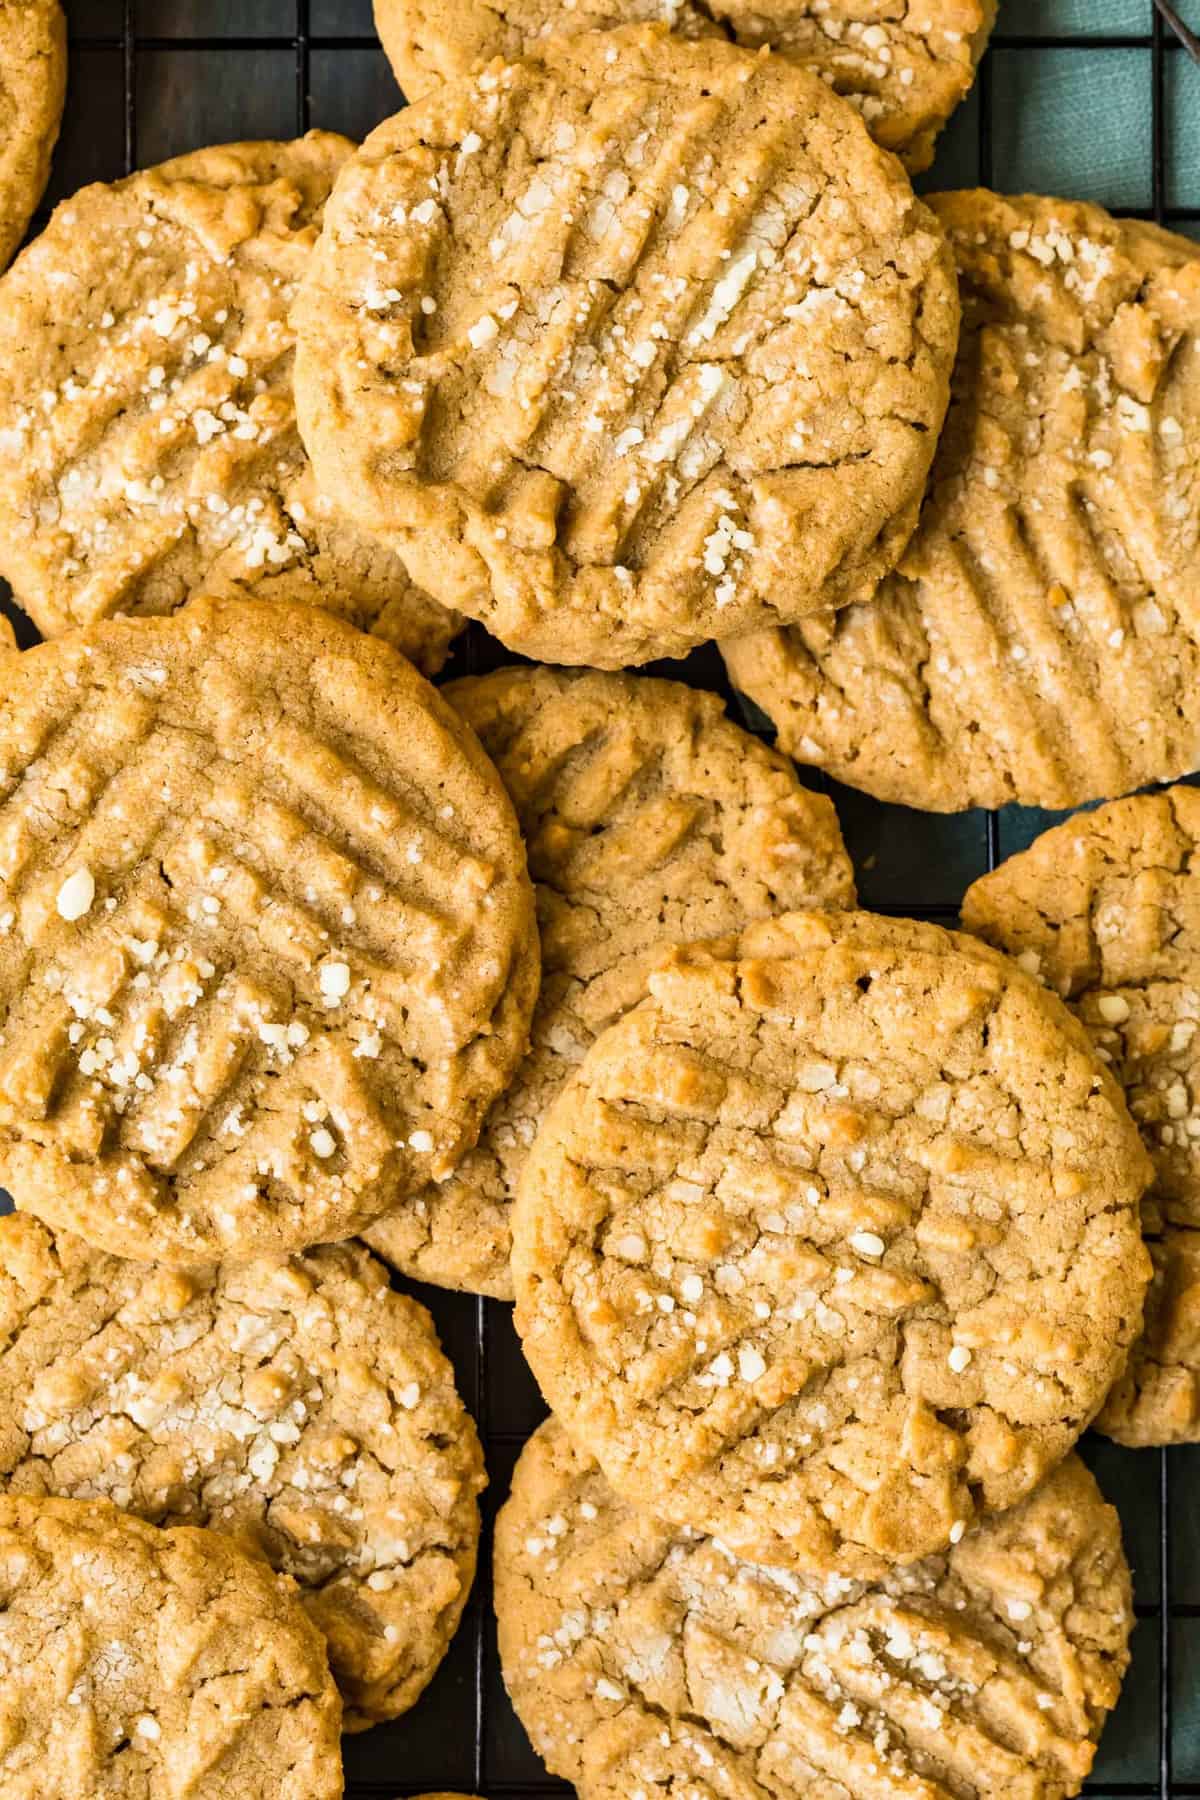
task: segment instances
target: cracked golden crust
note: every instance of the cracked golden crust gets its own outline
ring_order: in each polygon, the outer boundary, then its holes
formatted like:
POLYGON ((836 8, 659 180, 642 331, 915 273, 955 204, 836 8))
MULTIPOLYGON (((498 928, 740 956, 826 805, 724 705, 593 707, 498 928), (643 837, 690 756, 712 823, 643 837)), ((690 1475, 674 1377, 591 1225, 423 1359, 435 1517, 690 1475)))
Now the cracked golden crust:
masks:
POLYGON ((1118 1089, 1063 1005, 1007 959, 930 925, 827 912, 752 924, 735 940, 673 952, 650 979, 650 998, 601 1035, 546 1117, 526 1165, 513 1218, 517 1328, 547 1401, 617 1489, 763 1563, 865 1574, 945 1548, 978 1516, 1016 1504, 1062 1458, 1099 1409, 1139 1330, 1149 1270, 1136 1210, 1150 1170, 1118 1089))
POLYGON ((951 403, 920 525, 895 574, 882 584, 872 604, 740 640, 725 651, 730 676, 776 723, 782 748, 885 800, 940 811, 1018 802, 1060 809, 1178 776, 1200 762, 1200 469, 1193 450, 1200 428, 1200 254, 1193 242, 1081 203, 976 191, 931 200, 959 261, 965 319, 951 403))
POLYGON ((0 0, 0 271, 8 264, 44 191, 59 130, 65 94, 67 58, 66 23, 58 0, 0 0))
POLYGON ((183 1265, 343 1238, 458 1161, 523 1053, 538 983, 536 923, 519 831, 509 800, 473 734, 401 656, 316 608, 202 600, 167 619, 109 621, 14 658, 0 700, 0 1163, 19 1206, 116 1254, 183 1265))
POLYGON ((201 1800, 337 1800, 343 1790, 340 1749, 340 1705, 320 1636, 300 1606, 294 1585, 218 1533, 192 1529, 158 1530, 102 1502, 0 1497, 0 1593, 5 1627, 0 1643, 0 1775, 6 1800, 46 1800, 47 1770, 54 1770, 54 1792, 143 1800, 186 1792, 201 1800))
POLYGON ((865 1584, 831 1572, 810 1582, 738 1560, 715 1540, 676 1530, 621 1502, 592 1461, 551 1420, 526 1445, 496 1530, 495 1591, 504 1679, 538 1754, 586 1800, 660 1800, 683 1791, 734 1800, 770 1800, 784 1794, 823 1800, 930 1800, 951 1793, 964 1799, 1059 1800, 1079 1792, 1126 1669, 1134 1609, 1117 1517, 1078 1458, 1070 1457, 1021 1506, 977 1528, 950 1551, 865 1584))
POLYGON ((963 922, 969 930, 1011 954, 1068 1001, 1121 1085, 1154 1164, 1156 1181, 1142 1208, 1156 1275, 1147 1299, 1147 1330, 1098 1425, 1126 1443, 1153 1444, 1200 1441, 1200 1255, 1197 1251, 1200 1205, 1200 879, 1195 864, 1200 835, 1200 792, 1183 785, 1160 794, 1131 797, 1069 820, 974 885, 963 900, 963 922))
POLYGON ((296 426, 292 381, 293 341, 286 319, 337 172, 354 146, 324 132, 291 143, 246 143, 201 150, 111 184, 89 186, 64 203, 0 285, 0 569, 46 638, 113 614, 170 614, 195 592, 319 604, 388 639, 429 674, 440 670, 460 621, 416 587, 398 558, 359 531, 318 495, 296 426))
POLYGON ((1136 1448, 1200 1442, 1200 1231, 1166 1225, 1147 1242, 1155 1273, 1146 1298, 1144 1333, 1131 1352, 1127 1368, 1114 1387, 1095 1424, 1097 1429, 1120 1443, 1136 1448))
POLYGON ((912 0, 900 18, 892 0, 724 0, 702 5, 693 0, 499 0, 375 0, 375 25, 402 88, 411 101, 497 55, 512 60, 536 50, 543 37, 659 21, 688 38, 731 36, 748 49, 769 45, 796 58, 857 107, 876 141, 899 154, 911 172, 929 167, 939 130, 971 87, 995 17, 995 0, 912 0))
POLYGON ((478 1439, 426 1310, 388 1288, 386 1271, 355 1244, 201 1271, 154 1270, 92 1250, 84 1241, 17 1214, 0 1220, 0 1485, 8 1495, 106 1500, 156 1525, 192 1525, 220 1529, 297 1581, 303 1606, 324 1636, 352 1730, 400 1714, 414 1703, 435 1671, 458 1624, 473 1579, 479 1530, 477 1496, 486 1481, 478 1439))
POLYGON ((511 796, 526 843, 539 915, 543 972, 528 1054, 486 1121, 479 1142, 448 1180, 431 1186, 370 1228, 367 1241, 390 1262, 419 1279, 512 1299, 510 1211, 522 1165, 542 1115, 599 1030, 644 996, 647 973, 666 945, 730 931, 753 918, 808 905, 848 906, 854 903, 853 875, 831 802, 800 787, 788 762, 726 718, 717 697, 673 682, 623 675, 519 667, 453 684, 443 692, 478 735, 511 796))
POLYGON ((533 57, 445 85, 376 130, 340 176, 297 303, 297 397, 302 431, 322 487, 350 518, 399 553, 434 597, 482 620, 509 646, 554 662, 617 668, 870 594, 910 537, 946 400, 959 314, 951 260, 940 231, 894 162, 818 78, 787 60, 711 41, 689 42, 647 26, 546 42, 533 57))

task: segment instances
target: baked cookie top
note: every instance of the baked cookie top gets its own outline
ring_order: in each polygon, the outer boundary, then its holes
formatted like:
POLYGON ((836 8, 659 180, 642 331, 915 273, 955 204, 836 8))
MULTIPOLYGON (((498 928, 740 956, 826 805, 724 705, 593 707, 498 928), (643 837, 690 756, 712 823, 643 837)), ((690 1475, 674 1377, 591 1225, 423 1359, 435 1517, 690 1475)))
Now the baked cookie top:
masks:
POLYGON ((1012 956, 1068 1002, 1123 1090, 1156 1169, 1152 1201, 1175 1223, 1200 1227, 1200 869, 1193 867, 1200 842, 1200 791, 1179 785, 1164 793, 1130 797, 1070 819, 972 885, 964 899, 961 918, 966 929, 1012 956))
POLYGON ((686 0, 490 0, 375 0, 376 27, 404 92, 412 100, 496 55, 512 60, 536 49, 545 36, 658 21, 689 38, 732 36, 745 47, 768 45, 800 60, 859 109, 876 141, 899 154, 913 172, 929 167, 939 129, 969 90, 995 16, 995 0, 917 0, 898 11, 894 0, 713 0, 709 6, 686 0))
POLYGON ((66 23, 58 0, 0 0, 0 271, 7 265, 23 236, 47 182, 64 104, 67 60, 66 23))
POLYGON ((195 591, 319 603, 366 629, 375 626, 429 673, 440 667, 458 622, 413 586, 401 563, 319 499, 296 427, 288 308, 318 233, 326 197, 353 145, 328 133, 312 133, 297 142, 237 144, 194 152, 111 185, 88 186, 63 204, 0 285, 0 570, 46 637, 115 613, 170 614, 195 591))
POLYGON ((1078 1794, 1127 1667, 1133 1596, 1117 1518, 1081 1461, 1071 1456, 1019 1507, 978 1527, 953 1548, 867 1585, 837 1573, 809 1581, 739 1560, 719 1541, 674 1529, 621 1502, 593 1463, 551 1421, 527 1444, 497 1526, 496 1597, 504 1675, 512 1700, 539 1754, 587 1800, 659 1800, 682 1791, 759 1800, 783 1794, 834 1800, 863 1796, 1015 1796, 1051 1800, 1078 1794))
POLYGON ((185 1528, 162 1531, 101 1502, 5 1497, 0 1499, 0 1598, 5 1624, 0 1639, 0 1780, 7 1800, 45 1800, 47 1769, 56 1771, 55 1792, 150 1800, 186 1792, 204 1800, 235 1794, 247 1800, 337 1800, 343 1790, 339 1729, 341 1708, 320 1635, 304 1613, 293 1584, 219 1533, 185 1528))
POLYGON ((518 826, 499 781, 469 729, 401 656, 316 608, 202 600, 170 618, 105 622, 13 658, 0 693, 0 1166, 19 1206, 116 1254, 183 1265, 343 1238, 462 1157, 523 1052, 539 977, 535 919, 518 826))
POLYGON ((648 973, 666 945, 729 931, 756 917, 807 905, 853 905, 853 875, 830 800, 801 788, 789 763, 726 718, 718 698, 673 682, 626 675, 516 668, 454 683, 442 692, 478 734, 513 802, 527 845, 539 916, 544 971, 528 1052, 511 1085, 492 1108, 478 1143, 448 1180, 432 1185, 371 1228, 367 1241, 391 1262, 416 1278, 512 1298, 510 1210, 529 1145, 548 1105, 599 1030, 644 996, 648 973))
POLYGON ((529 58, 447 84, 376 130, 340 177, 295 309, 300 425, 322 488, 361 527, 404 555, 414 577, 439 599, 481 619, 511 647, 556 662, 618 667, 869 595, 908 541, 946 402, 959 314, 952 262, 940 231, 895 163, 818 78, 789 60, 645 26, 545 42, 529 58))
POLYGON ((436 1668, 457 1626, 473 1577, 479 1530, 477 1496, 485 1481, 480 1445, 427 1312, 389 1287, 383 1267, 355 1244, 204 1270, 157 1269, 109 1256, 20 1214, 0 1220, 0 1485, 10 1495, 102 1498, 155 1524, 211 1526, 240 1540, 298 1583, 302 1604, 325 1637, 352 1728, 395 1716, 413 1704, 436 1668))
POLYGON ((1156 1273, 1146 1302, 1146 1334, 1098 1421, 1098 1428, 1122 1442, 1140 1446, 1200 1440, 1200 1186, 1200 878, 1193 866, 1200 837, 1200 791, 1182 785, 1159 794, 1130 797, 1078 816, 1047 832, 967 891, 962 920, 969 930, 1013 955, 1068 1002, 1123 1088, 1155 1167, 1156 1182, 1142 1206, 1156 1273))
POLYGON ((1060 809, 1179 775, 1200 762, 1200 534, 1195 447, 1200 435, 1200 253, 1195 243, 1081 203, 969 191, 930 202, 952 242, 962 281, 964 324, 951 407, 918 532, 873 603, 731 644, 725 652, 732 680, 773 717, 784 749, 885 800, 940 811, 1018 802, 1060 809))
POLYGON ((526 1164, 513 1217, 517 1328, 548 1403, 622 1494, 761 1562, 859 1575, 945 1549, 980 1515, 1014 1505, 1060 1461, 1101 1406, 1140 1328, 1149 1264, 1141 1242, 1137 1205, 1150 1170, 1118 1091, 1066 1009, 1013 963, 934 926, 861 914, 809 913, 749 925, 739 938, 674 951, 650 979, 650 997, 601 1035, 546 1117, 526 1164))
POLYGON ((1147 1245, 1155 1271, 1145 1301, 1145 1329, 1095 1423, 1097 1429, 1126 1446, 1137 1448, 1200 1442, 1200 1231, 1167 1225, 1147 1245))

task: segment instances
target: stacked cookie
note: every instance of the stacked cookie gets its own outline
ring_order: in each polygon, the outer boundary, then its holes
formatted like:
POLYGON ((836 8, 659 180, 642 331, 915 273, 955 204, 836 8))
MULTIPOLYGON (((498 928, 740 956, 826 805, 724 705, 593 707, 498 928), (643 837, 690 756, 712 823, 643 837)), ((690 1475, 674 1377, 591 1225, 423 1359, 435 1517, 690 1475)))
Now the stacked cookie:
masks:
POLYGON ((380 33, 417 101, 356 148, 333 135, 208 149, 75 196, 0 282, 0 569, 48 642, 19 656, 0 641, 0 1174, 20 1210, 0 1223, 1 1792, 285 1796, 341 1793, 340 1738, 413 1706, 459 1625, 475 1571, 484 1458, 428 1315, 387 1272, 506 1300, 553 1417, 524 1449, 498 1529, 495 1588, 506 1682, 535 1746, 585 1799, 1078 1793, 1127 1665, 1133 1599, 1115 1517, 1072 1449, 1091 1423, 1134 1445, 1200 1432, 1200 1274, 1191 1047, 1200 1019, 1193 969, 1190 790, 1125 802, 1066 826, 971 891, 963 934, 861 912, 831 801, 802 787, 784 750, 890 799, 941 809, 1018 799, 1069 805, 1193 767, 1194 434, 1200 267, 1194 246, 1084 206, 971 193, 918 202, 908 179, 970 81, 993 19, 988 0, 750 8, 519 0, 488 8, 379 0, 380 33), (739 729, 712 695, 628 669, 710 640, 778 729, 780 751, 739 729), (544 663, 431 687, 465 614, 544 663))

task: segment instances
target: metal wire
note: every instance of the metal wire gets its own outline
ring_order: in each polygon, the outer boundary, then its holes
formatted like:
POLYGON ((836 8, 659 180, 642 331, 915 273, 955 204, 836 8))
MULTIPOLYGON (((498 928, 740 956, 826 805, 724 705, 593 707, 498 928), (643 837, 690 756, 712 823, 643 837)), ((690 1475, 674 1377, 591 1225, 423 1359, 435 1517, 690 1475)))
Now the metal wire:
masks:
MULTIPOLYGON (((534 1800, 571 1791, 539 1773, 502 1695, 490 1619, 490 1545, 484 1543, 477 1591, 452 1656, 459 1667, 443 1671, 427 1699, 404 1720, 347 1741, 347 1792, 352 1800, 383 1800, 442 1787, 469 1787, 492 1800, 534 1800)), ((138 59, 152 52, 292 53, 297 131, 309 129, 313 56, 378 50, 365 0, 353 33, 315 32, 312 21, 346 17, 345 6, 332 13, 318 0, 295 0, 294 29, 289 35, 202 35, 165 37, 139 33, 139 0, 115 0, 105 17, 120 19, 119 30, 71 32, 76 50, 120 52, 125 162, 127 172, 138 166, 138 59)), ((536 1401, 520 1367, 508 1309, 492 1302, 423 1291, 455 1355, 463 1390, 471 1396, 496 1488, 502 1497, 513 1458, 536 1417, 536 1401)), ((1159 1452, 1157 1491, 1157 1600, 1139 1606, 1139 1660, 1158 1652, 1157 1777, 1148 1780, 1090 1782, 1087 1791, 1097 1796, 1165 1800, 1200 1795, 1200 1782, 1180 1782, 1173 1777, 1173 1632, 1200 1615, 1200 1608, 1172 1600, 1171 1465, 1167 1453, 1159 1452)), ((1036 36, 997 32, 994 49, 1029 53, 1081 48, 1098 53, 1121 48, 1149 50, 1153 108, 1151 205, 1138 213, 1174 225, 1200 221, 1200 205, 1170 205, 1167 172, 1167 73, 1172 55, 1200 52, 1200 44, 1166 0, 1147 5, 1148 32, 1105 36, 1036 36)), ((981 184, 1003 176, 993 160, 993 61, 985 57, 978 79, 978 147, 981 184)), ((953 920, 958 906, 947 899, 870 892, 876 910, 953 920)), ((507 659, 483 632, 473 629, 455 655, 452 672, 481 671, 507 659)), ((990 870, 1002 859, 1001 816, 993 812, 985 817, 983 855, 990 870)), ((724 688, 713 658, 690 664, 691 679, 724 688)), ((91 9, 66 0, 73 25, 91 9)), ((977 831, 978 824, 963 820, 962 832, 977 831)))

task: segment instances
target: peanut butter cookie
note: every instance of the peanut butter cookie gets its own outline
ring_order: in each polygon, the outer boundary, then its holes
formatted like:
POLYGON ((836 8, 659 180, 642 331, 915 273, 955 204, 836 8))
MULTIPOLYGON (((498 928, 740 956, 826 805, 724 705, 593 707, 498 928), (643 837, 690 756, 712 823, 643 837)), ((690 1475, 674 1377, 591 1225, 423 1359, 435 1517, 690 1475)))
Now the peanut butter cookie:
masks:
POLYGON ((995 18, 995 0, 916 0, 899 10, 893 0, 701 0, 490 0, 375 0, 376 27, 404 92, 413 100, 498 54, 510 60, 536 50, 544 37, 660 20, 688 38, 730 36, 749 49, 769 45, 801 61, 859 109, 876 141, 899 154, 910 171, 924 170, 932 160, 938 131, 969 90, 995 18))
POLYGON ((199 1800, 335 1800, 343 1793, 339 1730, 341 1709, 320 1634, 305 1615, 293 1583, 219 1533, 188 1528, 159 1530, 102 1502, 2 1497, 0 1506, 0 1784, 6 1800, 68 1800, 84 1795, 124 1800, 162 1800, 185 1793, 199 1800))
POLYGON ((1140 1445, 1200 1441, 1200 868, 1200 791, 1181 785, 1161 794, 1132 797, 1067 821, 971 887, 963 903, 963 921, 969 930, 1013 955, 1069 1003, 1120 1083, 1153 1162, 1157 1179, 1142 1208, 1156 1274, 1147 1298, 1147 1330, 1097 1425, 1120 1441, 1140 1445))
POLYGON ((787 762, 727 719, 717 697, 671 682, 624 675, 516 668, 453 684, 442 692, 478 734, 514 804, 530 856, 542 939, 543 973, 528 1055, 488 1118, 479 1142, 449 1179, 429 1187, 369 1229, 368 1242, 391 1263, 420 1279, 512 1299, 510 1212, 522 1166, 542 1115, 599 1030, 644 996, 647 974, 666 945, 729 931, 756 917, 808 905, 853 905, 853 874, 830 802, 801 788, 787 762))
POLYGON ((295 143, 248 143, 198 151, 111 185, 91 185, 65 202, 0 284, 0 570, 45 637, 114 614, 170 614, 194 592, 320 603, 366 629, 377 629, 429 674, 440 668, 459 622, 416 588, 397 558, 366 537, 319 496, 297 431, 292 386, 293 339, 286 320, 335 176, 354 146, 344 138, 312 132, 295 143))
POLYGON ((666 1800, 666 1795, 721 1795, 733 1800, 863 1800, 864 1796, 1059 1799, 1079 1793, 1127 1667, 1134 1606, 1118 1521, 1083 1464, 1071 1456, 1018 1508, 977 1528, 950 1550, 868 1585, 834 1572, 808 1582, 740 1560, 720 1541, 677 1531, 620 1501, 597 1468, 551 1421, 526 1446, 497 1526, 496 1599, 505 1680, 518 1713, 550 1770, 575 1784, 582 1800, 666 1800))
POLYGON ((941 196, 930 203, 950 237, 959 264, 965 317, 952 403, 918 533, 872 604, 745 639, 726 649, 730 676, 776 722, 782 748, 885 800, 940 811, 1017 802, 1062 808, 1174 777, 1200 764, 1200 509, 1196 501, 1200 398, 1200 248, 1190 240, 1074 202, 974 192, 941 196))
POLYGON ((208 1526, 229 1533, 297 1582, 302 1603, 325 1637, 351 1729, 396 1716, 414 1703, 435 1670, 458 1624, 473 1578, 479 1530, 477 1496, 485 1481, 478 1439, 426 1310, 388 1288, 386 1271, 358 1245, 338 1245, 290 1258, 261 1259, 206 1271, 155 1269, 104 1254, 19 1214, 0 1220, 0 1485, 9 1494, 107 1500, 155 1524, 208 1526))
POLYGON ((1149 1166, 1118 1089, 1066 1008, 1013 963, 933 926, 856 914, 805 913, 748 926, 739 938, 674 951, 650 978, 650 997, 599 1037, 545 1119, 526 1164, 514 1213, 515 1323, 549 1405, 622 1495, 766 1564, 874 1577, 887 1562, 908 1562, 956 1542, 977 1516, 1015 1505, 1062 1459, 1101 1405, 1140 1329, 1149 1270, 1137 1213, 1149 1166))
POLYGON ((67 55, 65 20, 58 0, 0 0, 0 271, 8 264, 46 187, 53 151, 57 140, 65 96, 67 55))
POLYGON ((400 655, 314 607, 202 600, 169 618, 104 622, 13 658, 0 689, 0 1171, 19 1206, 116 1254, 180 1265, 301 1247, 350 1235, 402 1196, 453 1170, 524 1052, 539 977, 534 910, 517 823, 496 774, 467 727, 400 655))
POLYGON ((908 542, 945 406, 958 324, 957 284, 943 235, 896 165, 822 81, 788 59, 640 27, 548 41, 528 58, 449 83, 377 129, 340 177, 297 303, 297 396, 302 431, 322 488, 355 522, 404 557, 414 577, 444 603, 482 620, 509 646, 554 662, 619 667, 870 595, 908 542))

